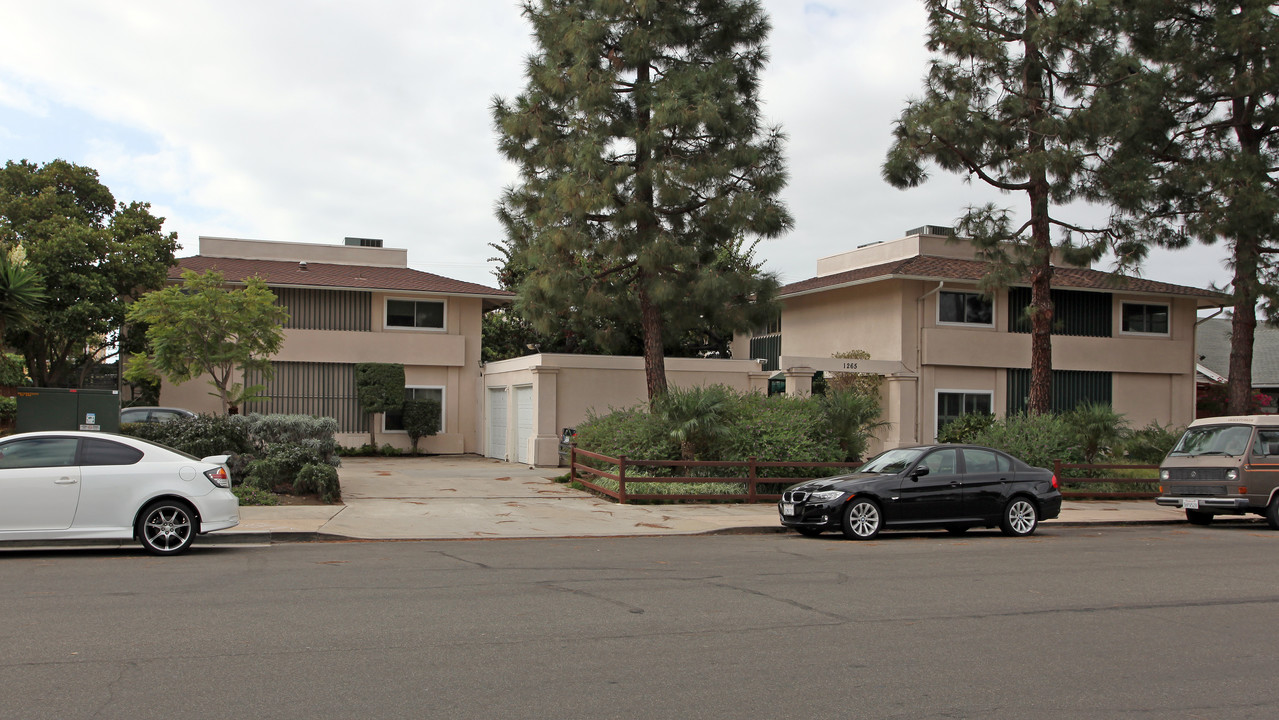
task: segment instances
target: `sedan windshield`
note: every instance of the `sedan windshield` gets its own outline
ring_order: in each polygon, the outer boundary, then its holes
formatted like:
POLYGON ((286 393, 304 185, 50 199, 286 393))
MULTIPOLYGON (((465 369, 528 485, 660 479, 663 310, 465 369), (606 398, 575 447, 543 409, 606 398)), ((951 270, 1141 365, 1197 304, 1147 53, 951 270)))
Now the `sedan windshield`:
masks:
POLYGON ((1186 431, 1170 454, 1172 456, 1228 455, 1233 456, 1241 455, 1247 450, 1253 427, 1241 425, 1216 425, 1191 428, 1186 431))
POLYGON ((915 447, 910 449, 896 449, 886 451, 876 456, 854 472, 860 473, 899 473, 916 460, 923 454, 923 450, 915 447))

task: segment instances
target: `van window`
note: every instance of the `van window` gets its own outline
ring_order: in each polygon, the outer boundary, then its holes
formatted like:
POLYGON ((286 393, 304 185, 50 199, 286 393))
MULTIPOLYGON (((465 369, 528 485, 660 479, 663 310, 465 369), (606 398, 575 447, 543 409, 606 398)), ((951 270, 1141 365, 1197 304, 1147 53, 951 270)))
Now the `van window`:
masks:
POLYGON ((1279 429, 1259 429, 1257 435, 1253 449, 1253 454, 1260 456, 1270 456, 1279 455, 1279 429))
POLYGON ((1226 455, 1235 456, 1242 455, 1248 450, 1253 428, 1245 425, 1213 425, 1190 428, 1186 431, 1169 456, 1183 456, 1192 457, 1206 455, 1226 455))

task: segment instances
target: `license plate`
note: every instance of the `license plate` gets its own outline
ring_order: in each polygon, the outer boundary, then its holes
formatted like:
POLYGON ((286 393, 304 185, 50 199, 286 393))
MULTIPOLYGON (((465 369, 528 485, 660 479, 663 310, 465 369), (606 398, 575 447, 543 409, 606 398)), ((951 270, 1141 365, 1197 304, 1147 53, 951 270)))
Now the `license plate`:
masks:
POLYGON ((784 516, 791 516, 795 515, 795 505, 792 503, 781 503, 781 514, 784 516))
POLYGON ((1183 509, 1199 509, 1199 499, 1184 499, 1182 502, 1183 509))

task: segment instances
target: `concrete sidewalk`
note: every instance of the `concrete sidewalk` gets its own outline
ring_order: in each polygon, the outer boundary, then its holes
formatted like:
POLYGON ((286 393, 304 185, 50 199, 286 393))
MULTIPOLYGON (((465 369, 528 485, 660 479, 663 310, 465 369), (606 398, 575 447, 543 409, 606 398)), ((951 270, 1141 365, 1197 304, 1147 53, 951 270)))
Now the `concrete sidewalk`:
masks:
MULTIPOLYGON (((567 471, 550 468, 536 469, 474 456, 448 456, 425 458, 345 458, 340 469, 344 505, 242 506, 240 526, 200 538, 200 543, 359 539, 367 540, 598 537, 723 533, 782 532, 775 505, 684 504, 676 505, 620 505, 550 480, 567 471)), ((1043 522, 1043 526, 1114 525, 1186 522, 1181 511, 1157 506, 1150 501, 1067 501, 1059 518, 1043 522)))

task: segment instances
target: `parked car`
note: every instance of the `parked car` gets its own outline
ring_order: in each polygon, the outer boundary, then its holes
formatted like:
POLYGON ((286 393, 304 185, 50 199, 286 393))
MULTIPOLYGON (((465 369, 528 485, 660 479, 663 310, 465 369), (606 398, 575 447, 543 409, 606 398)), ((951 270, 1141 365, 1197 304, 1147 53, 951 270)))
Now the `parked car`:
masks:
POLYGON ((149 422, 162 422, 185 417, 194 417, 196 413, 180 408, 139 406, 120 409, 120 423, 149 422))
POLYGON ((1055 518, 1060 514, 1061 496, 1056 476, 1048 469, 1033 467, 999 450, 971 445, 930 445, 887 450, 847 475, 811 480, 787 488, 778 506, 782 524, 810 537, 834 529, 855 540, 873 540, 882 529, 944 528, 953 533, 962 533, 973 527, 999 527, 1008 536, 1029 536, 1035 531, 1040 520, 1055 518))
POLYGON ((135 438, 104 433, 47 431, 14 435, 0 440, 0 540, 136 539, 149 553, 172 556, 186 551, 196 536, 238 525, 238 500, 230 490, 231 480, 224 455, 199 458, 135 438))
POLYGON ((1207 418, 1193 421, 1160 466, 1160 495, 1156 499, 1157 505, 1183 508, 1190 523, 1207 526, 1217 514, 1240 515, 1250 513, 1263 515, 1272 529, 1279 530, 1279 415, 1255 415, 1207 418))

